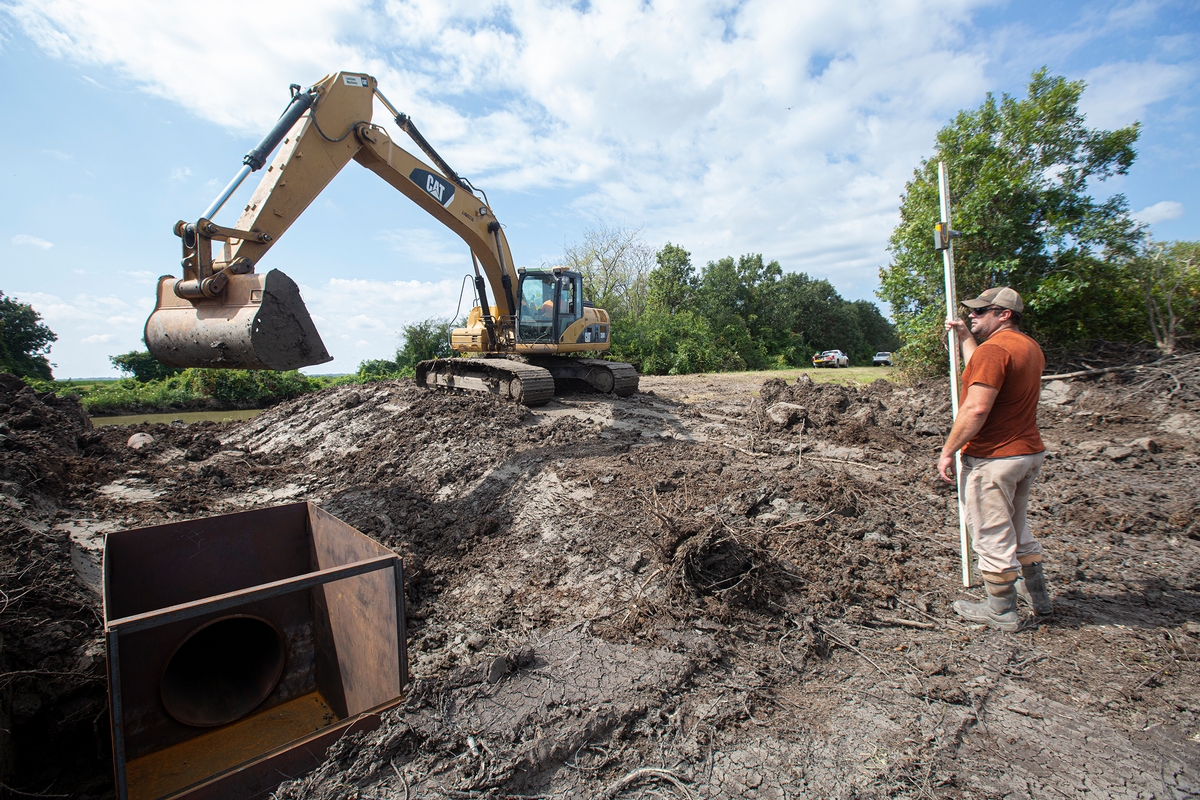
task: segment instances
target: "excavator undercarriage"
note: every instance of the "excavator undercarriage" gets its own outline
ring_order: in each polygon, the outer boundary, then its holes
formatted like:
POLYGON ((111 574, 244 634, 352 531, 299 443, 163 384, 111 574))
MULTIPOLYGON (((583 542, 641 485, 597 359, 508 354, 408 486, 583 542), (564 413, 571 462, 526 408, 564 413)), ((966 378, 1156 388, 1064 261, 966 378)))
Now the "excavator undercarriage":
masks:
POLYGON ((582 386, 593 391, 624 397, 634 394, 639 386, 637 370, 630 364, 599 359, 534 356, 521 361, 514 357, 489 356, 482 358, 453 358, 422 361, 416 367, 416 381, 421 387, 486 392, 530 406, 545 404, 555 395, 582 386))

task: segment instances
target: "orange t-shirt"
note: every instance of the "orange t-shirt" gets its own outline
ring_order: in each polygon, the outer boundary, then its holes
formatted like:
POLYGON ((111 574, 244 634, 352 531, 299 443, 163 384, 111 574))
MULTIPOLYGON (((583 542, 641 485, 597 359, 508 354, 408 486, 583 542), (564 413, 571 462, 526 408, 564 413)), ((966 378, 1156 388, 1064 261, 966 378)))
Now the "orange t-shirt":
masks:
POLYGON ((993 458, 1033 454, 1046 450, 1037 426, 1036 417, 1045 359, 1041 349, 1031 337, 1018 331, 1001 329, 975 349, 964 372, 962 382, 965 392, 972 384, 983 384, 1000 390, 992 409, 978 434, 968 442, 963 451, 967 455, 983 458, 993 458))

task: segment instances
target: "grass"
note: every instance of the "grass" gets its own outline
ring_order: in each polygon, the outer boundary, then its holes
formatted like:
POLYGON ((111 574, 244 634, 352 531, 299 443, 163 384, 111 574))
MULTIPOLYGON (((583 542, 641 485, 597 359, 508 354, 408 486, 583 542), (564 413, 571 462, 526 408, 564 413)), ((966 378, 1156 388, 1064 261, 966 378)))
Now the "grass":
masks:
POLYGON ((346 379, 310 378, 294 371, 278 373, 262 371, 187 369, 176 375, 159 380, 139 381, 132 378, 54 381, 29 381, 35 390, 77 395, 85 410, 92 415, 117 415, 190 410, 216 410, 260 408, 341 382, 346 379))

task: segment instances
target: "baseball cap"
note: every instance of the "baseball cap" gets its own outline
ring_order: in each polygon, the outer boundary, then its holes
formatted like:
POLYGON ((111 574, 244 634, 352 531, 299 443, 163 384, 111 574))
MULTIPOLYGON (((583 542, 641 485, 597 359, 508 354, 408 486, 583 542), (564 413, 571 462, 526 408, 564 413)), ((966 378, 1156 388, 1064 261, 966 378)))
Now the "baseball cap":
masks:
POLYGON ((1008 287, 994 287, 985 291, 977 299, 961 301, 963 305, 969 308, 981 308, 989 306, 995 306, 1012 310, 1019 313, 1023 313, 1023 302, 1019 294, 1014 290, 1008 287))

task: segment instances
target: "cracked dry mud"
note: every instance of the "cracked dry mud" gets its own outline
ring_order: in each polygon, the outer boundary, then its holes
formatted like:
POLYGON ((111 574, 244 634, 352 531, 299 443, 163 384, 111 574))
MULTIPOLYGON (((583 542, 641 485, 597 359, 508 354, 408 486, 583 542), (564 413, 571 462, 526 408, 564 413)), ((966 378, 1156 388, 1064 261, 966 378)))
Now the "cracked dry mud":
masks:
POLYGON ((643 392, 625 400, 581 393, 532 410, 478 397, 428 393, 405 381, 339 388, 290 402, 243 423, 91 429, 71 401, 34 395, 13 382, 1 385, 4 705, 18 758, 7 782, 25 791, 104 797, 110 790, 94 558, 105 531, 308 499, 405 555, 412 683, 406 701, 373 732, 343 739, 319 769, 279 788, 278 798, 569 797, 1187 797, 1200 793, 1200 555, 1197 404, 1193 393, 1133 394, 1119 376, 1047 384, 1040 420, 1050 454, 1032 501, 1031 518, 1044 545, 1056 614, 1010 635, 958 622, 949 603, 960 595, 954 492, 934 479, 933 462, 951 418, 942 384, 901 388, 882 381, 860 388, 720 375, 642 379, 643 392), (126 442, 139 431, 154 439, 135 451, 126 442))

